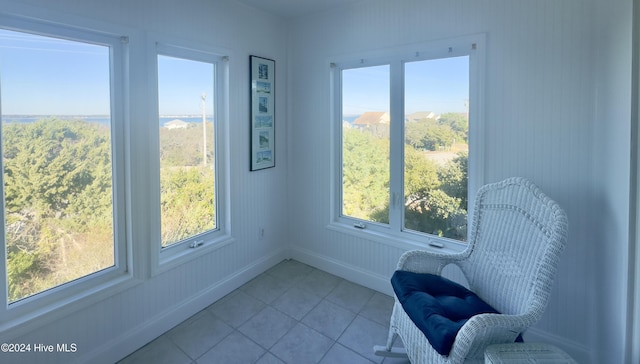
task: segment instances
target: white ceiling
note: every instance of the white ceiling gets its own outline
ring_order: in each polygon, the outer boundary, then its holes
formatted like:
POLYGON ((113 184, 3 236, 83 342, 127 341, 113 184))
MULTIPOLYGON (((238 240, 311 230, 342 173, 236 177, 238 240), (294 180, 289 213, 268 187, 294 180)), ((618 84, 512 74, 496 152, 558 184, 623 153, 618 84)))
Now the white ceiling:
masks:
POLYGON ((338 7, 357 2, 362 0, 236 0, 247 5, 267 12, 276 15, 287 18, 292 18, 307 15, 314 13, 323 11, 332 8, 338 7))

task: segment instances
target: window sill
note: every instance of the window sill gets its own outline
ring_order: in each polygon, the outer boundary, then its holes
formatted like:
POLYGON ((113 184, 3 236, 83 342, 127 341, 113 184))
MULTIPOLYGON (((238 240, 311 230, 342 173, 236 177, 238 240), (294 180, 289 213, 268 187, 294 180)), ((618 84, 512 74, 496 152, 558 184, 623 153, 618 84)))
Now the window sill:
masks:
POLYGON ((442 254, 453 254, 463 252, 468 245, 454 240, 436 236, 426 237, 419 236, 408 233, 400 233, 396 234, 389 232, 383 232, 379 230, 369 229, 361 229, 345 223, 339 222, 333 222, 326 226, 330 230, 373 241, 392 247, 404 250, 425 250, 442 254))
POLYGON ((27 298, 24 303, 19 301, 11 304, 7 310, 8 320, 0 323, 0 342, 7 342, 61 319, 114 295, 142 283, 142 281, 129 273, 125 273, 88 289, 82 289, 66 297, 58 298, 58 292, 53 293, 43 292, 31 298, 27 298), (52 296, 57 296, 53 300, 52 296))

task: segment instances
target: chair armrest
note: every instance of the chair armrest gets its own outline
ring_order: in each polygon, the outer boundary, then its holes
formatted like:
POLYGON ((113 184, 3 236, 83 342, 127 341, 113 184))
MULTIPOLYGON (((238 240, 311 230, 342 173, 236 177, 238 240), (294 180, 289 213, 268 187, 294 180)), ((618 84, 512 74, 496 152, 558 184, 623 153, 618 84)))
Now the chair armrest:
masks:
POLYGON ((518 335, 523 332, 536 321, 529 315, 481 314, 472 317, 465 323, 458 333, 454 342, 450 355, 451 357, 472 358, 482 358, 486 347, 493 344, 510 343, 514 342, 518 335))
POLYGON ((412 250, 404 253, 399 259, 396 270, 409 271, 417 273, 426 273, 439 275, 444 267, 450 263, 454 263, 463 259, 468 255, 463 253, 453 254, 448 254, 436 253, 424 250, 412 250))
POLYGON ((534 323, 533 316, 525 314, 521 315, 512 315, 492 313, 482 314, 476 315, 470 318, 460 330, 465 330, 465 326, 469 326, 466 330, 476 331, 483 330, 491 330, 495 328, 499 330, 506 330, 515 333, 514 338, 534 323))

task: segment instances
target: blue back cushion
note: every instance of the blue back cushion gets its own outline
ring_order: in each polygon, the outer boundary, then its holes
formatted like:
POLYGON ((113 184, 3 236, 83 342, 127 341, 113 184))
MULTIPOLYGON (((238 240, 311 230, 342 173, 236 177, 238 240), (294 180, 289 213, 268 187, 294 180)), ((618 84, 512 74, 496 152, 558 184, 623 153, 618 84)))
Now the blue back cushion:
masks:
POLYGON ((475 315, 483 313, 499 313, 472 292, 459 284, 437 275, 416 273, 404 271, 396 271, 393 275, 391 281, 394 290, 404 310, 417 327, 424 333, 433 348, 442 355, 448 355, 458 332, 468 319, 475 315))

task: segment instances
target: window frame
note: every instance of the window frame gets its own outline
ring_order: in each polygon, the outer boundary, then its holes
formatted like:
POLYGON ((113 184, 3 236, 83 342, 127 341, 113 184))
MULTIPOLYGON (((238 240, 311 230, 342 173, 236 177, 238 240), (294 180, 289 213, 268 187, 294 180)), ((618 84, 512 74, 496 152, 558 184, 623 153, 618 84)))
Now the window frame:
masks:
POLYGON ((128 65, 128 38, 111 33, 85 28, 79 28, 48 22, 0 14, 0 29, 108 47, 109 51, 109 72, 111 132, 112 184, 114 265, 37 293, 13 302, 8 301, 5 240, 4 177, 0 175, 2 197, 0 215, 2 222, 0 229, 1 239, 0 259, 3 259, 5 268, 0 273, 0 288, 5 294, 5 304, 0 306, 0 332, 11 332, 14 336, 28 329, 30 323, 48 313, 57 312, 48 316, 47 321, 52 321, 61 316, 78 309, 77 303, 90 304, 137 283, 132 269, 131 226, 130 217, 127 211, 130 204, 129 182, 131 178, 126 134, 128 126, 129 105, 127 101, 128 65))
POLYGON ((463 37, 410 45, 392 49, 385 49, 344 56, 337 59, 330 59, 330 81, 331 161, 330 221, 327 228, 403 249, 430 249, 442 252, 458 252, 464 250, 468 244, 456 240, 404 229, 404 198, 402 194, 404 179, 404 123, 393 120, 404 120, 404 64, 410 62, 464 56, 469 56, 469 150, 468 173, 468 226, 471 226, 473 207, 476 191, 484 182, 484 136, 484 116, 483 99, 485 59, 485 34, 478 34, 463 37), (343 146, 342 133, 342 71, 347 70, 382 65, 390 65, 390 113, 391 117, 390 142, 390 193, 389 224, 382 224, 342 215, 342 208, 342 150, 343 146))
POLYGON ((150 120, 149 128, 155 131, 151 134, 153 139, 152 172, 153 178, 151 182, 153 196, 150 205, 152 210, 151 253, 151 275, 155 276, 207 253, 232 243, 229 206, 230 206, 228 149, 229 81, 229 56, 227 51, 219 49, 208 49, 181 41, 155 41, 153 45, 153 55, 149 57, 153 63, 150 67, 155 81, 153 85, 150 105, 154 108, 152 113, 155 117, 150 120), (159 115, 158 82, 158 56, 165 56, 195 61, 210 63, 215 66, 214 103, 215 114, 214 129, 214 152, 215 206, 216 228, 212 230, 193 236, 165 247, 161 247, 160 172, 160 161, 159 154, 160 150, 158 120, 159 115))

